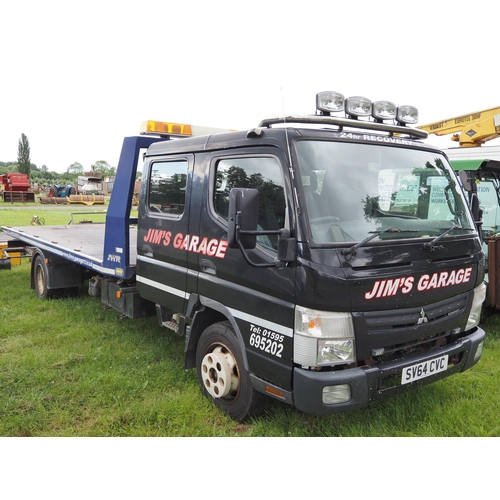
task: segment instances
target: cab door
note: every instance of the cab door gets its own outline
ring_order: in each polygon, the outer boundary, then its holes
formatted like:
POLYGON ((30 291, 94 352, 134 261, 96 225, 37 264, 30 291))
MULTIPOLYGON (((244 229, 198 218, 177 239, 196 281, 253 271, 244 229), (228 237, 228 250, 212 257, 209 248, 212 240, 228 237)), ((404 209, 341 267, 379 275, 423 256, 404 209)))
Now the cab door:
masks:
POLYGON ((160 158, 152 158, 145 164, 143 176, 146 180, 141 187, 141 204, 139 208, 137 275, 138 288, 142 296, 175 312, 185 313, 187 297, 186 285, 187 267, 187 256, 186 239, 189 235, 191 187, 194 155, 188 155, 160 158))
POLYGON ((293 204, 291 185, 286 160, 277 148, 263 147, 229 152, 207 153, 204 162, 197 160, 198 177, 209 183, 203 187, 203 199, 200 209, 199 228, 193 229, 199 237, 199 244, 194 255, 190 255, 189 259, 196 258, 198 275, 198 293, 201 298, 236 322, 251 372, 289 390, 291 382, 293 342, 295 266, 274 266, 277 255, 278 237, 274 235, 258 236, 257 247, 249 252, 251 260, 258 263, 270 263, 272 267, 254 267, 247 262, 239 249, 232 249, 227 247, 229 196, 231 189, 237 187, 254 188, 259 191, 259 208, 258 227, 262 230, 274 230, 286 227, 294 235, 293 204))

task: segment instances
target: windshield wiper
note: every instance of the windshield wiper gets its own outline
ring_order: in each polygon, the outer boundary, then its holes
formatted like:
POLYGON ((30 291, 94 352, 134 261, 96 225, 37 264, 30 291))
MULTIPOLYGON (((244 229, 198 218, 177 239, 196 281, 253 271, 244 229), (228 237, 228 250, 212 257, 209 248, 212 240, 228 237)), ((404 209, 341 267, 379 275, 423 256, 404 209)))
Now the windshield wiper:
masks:
POLYGON ((380 210, 382 209, 376 208, 376 212, 382 216, 385 217, 399 218, 406 219, 420 219, 419 217, 402 214, 393 214, 380 210))
MULTIPOLYGON (((433 251, 437 248, 436 243, 438 242, 445 236, 452 231, 456 229, 467 230, 471 230, 467 228, 464 228, 461 226, 457 224, 453 224, 450 228, 446 230, 438 236, 431 241, 424 244, 424 248, 433 251)), ((443 248, 442 246, 438 248, 443 248)))
POLYGON ((343 249, 341 253, 345 256, 351 255, 355 253, 358 248, 363 246, 370 241, 380 235, 387 232, 399 233, 400 232, 413 232, 415 231, 410 229, 406 230, 396 229, 389 227, 385 229, 378 231, 372 231, 373 234, 360 242, 347 249, 343 249))

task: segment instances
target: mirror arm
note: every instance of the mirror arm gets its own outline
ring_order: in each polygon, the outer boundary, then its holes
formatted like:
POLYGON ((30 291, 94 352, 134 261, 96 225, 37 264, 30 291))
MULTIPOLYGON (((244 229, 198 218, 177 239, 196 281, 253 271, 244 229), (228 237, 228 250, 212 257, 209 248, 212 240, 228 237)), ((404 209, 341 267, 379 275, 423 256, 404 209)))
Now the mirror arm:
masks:
MULTIPOLYGON (((251 266, 261 268, 276 267, 276 263, 257 263, 252 261, 249 257, 240 239, 240 234, 254 234, 256 235, 265 233, 264 231, 260 232, 259 231, 243 230, 240 229, 239 218, 237 212, 236 219, 236 223, 235 228, 236 232, 235 237, 239 248, 246 262, 251 266)), ((271 232, 267 232, 268 235, 271 232)), ((273 234, 277 234, 274 231, 273 234)))
POLYGON ((295 261, 295 238, 289 238, 290 234, 289 230, 284 228, 277 230, 242 230, 240 222, 242 212, 238 211, 235 217, 235 239, 242 254, 246 262, 253 267, 265 268, 272 267, 281 267, 283 263, 295 261), (249 256, 240 239, 240 235, 253 235, 257 236, 262 235, 280 235, 277 261, 270 263, 257 263, 252 261, 249 256))

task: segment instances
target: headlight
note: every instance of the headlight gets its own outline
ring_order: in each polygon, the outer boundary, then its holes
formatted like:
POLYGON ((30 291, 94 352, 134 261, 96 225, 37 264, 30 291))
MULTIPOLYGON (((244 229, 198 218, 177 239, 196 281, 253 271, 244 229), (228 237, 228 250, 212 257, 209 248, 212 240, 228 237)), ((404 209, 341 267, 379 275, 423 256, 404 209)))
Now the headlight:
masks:
POLYGON ((309 367, 320 366, 326 366, 353 362, 355 358, 354 330, 351 313, 342 312, 327 312, 310 309, 297 306, 295 314, 294 361, 298 364, 309 367))
POLYGON ((466 330, 468 330, 478 325, 481 317, 482 305, 486 297, 486 287, 485 283, 483 283, 474 290, 474 295, 471 309, 467 323, 466 330))

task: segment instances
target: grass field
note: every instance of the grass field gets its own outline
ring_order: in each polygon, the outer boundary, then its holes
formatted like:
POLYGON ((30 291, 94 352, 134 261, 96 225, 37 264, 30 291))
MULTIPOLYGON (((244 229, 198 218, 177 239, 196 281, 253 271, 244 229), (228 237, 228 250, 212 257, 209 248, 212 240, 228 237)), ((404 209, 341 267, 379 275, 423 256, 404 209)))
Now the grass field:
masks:
MULTIPOLYGON (((29 263, 26 258, 22 264, 0 272, 0 436, 336 436, 457 436, 500 437, 500 314, 490 316, 482 325, 488 334, 482 360, 470 370, 401 396, 352 412, 324 417, 306 415, 285 404, 271 401, 263 415, 243 423, 236 423, 216 409, 201 393, 195 372, 183 370, 183 339, 157 325, 156 319, 121 320, 115 311, 103 309, 101 301, 88 295, 84 286, 76 298, 40 301, 29 287, 29 263)), ((0 208, 0 225, 18 225, 9 220, 0 208)))

